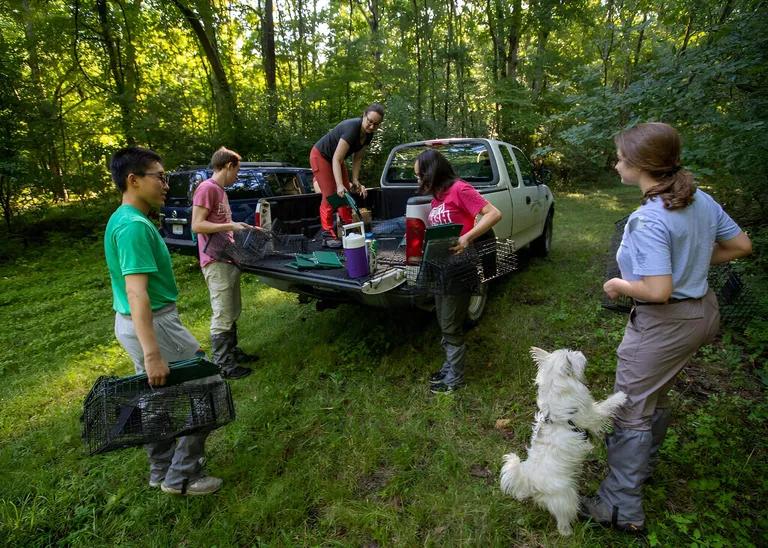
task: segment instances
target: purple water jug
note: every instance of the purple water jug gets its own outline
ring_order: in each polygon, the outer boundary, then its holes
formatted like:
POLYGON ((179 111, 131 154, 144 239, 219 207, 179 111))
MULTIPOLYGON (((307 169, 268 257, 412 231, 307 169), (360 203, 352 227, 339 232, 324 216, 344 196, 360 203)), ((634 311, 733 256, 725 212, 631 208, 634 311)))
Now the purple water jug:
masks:
MULTIPOLYGON (((367 276, 369 272, 369 264, 366 251, 365 238, 363 234, 353 232, 345 235, 343 238, 343 245, 345 257, 346 270, 350 278, 357 278, 367 276)), ((345 230, 354 226, 361 223, 354 223, 352 224, 343 226, 345 230)))

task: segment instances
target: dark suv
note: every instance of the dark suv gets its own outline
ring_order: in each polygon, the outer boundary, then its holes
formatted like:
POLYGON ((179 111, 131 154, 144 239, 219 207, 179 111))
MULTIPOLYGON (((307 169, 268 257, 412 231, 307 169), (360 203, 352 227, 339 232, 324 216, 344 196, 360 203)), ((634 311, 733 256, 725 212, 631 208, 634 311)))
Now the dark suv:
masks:
MULTIPOLYGON (((238 177, 235 183, 225 189, 229 199, 233 220, 253 224, 258 201, 262 198, 278 196, 313 193, 312 174, 311 169, 294 167, 280 162, 241 162, 238 177)), ((169 173, 169 188, 165 204, 160 211, 160 231, 169 249, 197 254, 196 239, 191 231, 193 193, 199 184, 212 176, 212 169, 204 166, 184 167, 169 173)))

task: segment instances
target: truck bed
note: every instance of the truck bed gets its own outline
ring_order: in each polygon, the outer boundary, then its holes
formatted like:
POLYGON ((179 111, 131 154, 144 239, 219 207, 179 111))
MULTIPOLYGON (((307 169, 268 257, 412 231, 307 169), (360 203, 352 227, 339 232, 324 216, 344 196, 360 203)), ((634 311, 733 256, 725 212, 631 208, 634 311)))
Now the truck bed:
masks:
MULTIPOLYGON (((402 235, 376 239, 378 263, 375 272, 360 278, 349 278, 345 267, 330 269, 315 269, 297 270, 286 265, 293 260, 293 255, 289 253, 270 254, 252 264, 241 264, 241 270, 255 275, 266 284, 281 290, 299 293, 325 300, 344 302, 357 302, 377 306, 389 306, 396 305, 409 306, 418 305, 425 297, 409 289, 406 283, 402 281, 405 275, 405 257, 401 247, 402 235)), ((344 264, 344 249, 333 250, 323 247, 321 240, 307 239, 307 252, 320 251, 335 251, 344 264)))

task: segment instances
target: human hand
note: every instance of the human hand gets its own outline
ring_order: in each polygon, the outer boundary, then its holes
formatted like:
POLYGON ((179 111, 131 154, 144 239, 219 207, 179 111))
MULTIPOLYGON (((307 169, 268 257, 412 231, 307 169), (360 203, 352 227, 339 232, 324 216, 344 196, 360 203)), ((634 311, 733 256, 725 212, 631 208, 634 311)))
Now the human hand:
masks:
POLYGON ((610 299, 614 300, 623 295, 621 288, 625 281, 620 278, 612 278, 605 282, 603 286, 603 290, 610 299))
POLYGON ((353 181, 353 187, 358 194, 362 197, 365 198, 367 195, 367 190, 359 181, 355 181, 354 183, 353 181))
POLYGON ((337 185, 336 192, 336 194, 341 198, 345 196, 346 191, 345 187, 337 185))
POLYGON ((240 231, 254 228, 253 226, 248 224, 244 222, 236 222, 232 223, 232 231, 234 232, 238 232, 240 231))
POLYGON ((460 236, 455 246, 449 249, 455 254, 459 254, 464 252, 468 247, 471 242, 470 241, 466 234, 461 236, 460 236))
POLYGON ((165 384, 170 371, 168 365, 159 353, 146 355, 144 357, 144 366, 148 379, 149 386, 161 386, 165 384))

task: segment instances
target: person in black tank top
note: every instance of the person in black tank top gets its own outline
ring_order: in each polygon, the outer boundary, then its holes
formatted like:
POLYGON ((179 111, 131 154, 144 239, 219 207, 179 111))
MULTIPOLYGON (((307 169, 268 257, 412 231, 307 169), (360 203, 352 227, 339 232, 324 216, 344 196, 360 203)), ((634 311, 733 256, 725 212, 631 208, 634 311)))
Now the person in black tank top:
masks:
MULTIPOLYGON (((351 189, 365 198, 367 190, 359 183, 359 173, 363 155, 363 150, 372 140, 375 132, 383 120, 384 112, 382 105, 374 103, 368 106, 361 117, 344 120, 315 143, 310 154, 310 165, 323 197, 321 203, 319 212, 322 229, 329 240, 336 240, 333 222, 333 208, 327 200, 328 196, 335 193, 341 197, 351 189), (353 155, 351 184, 345 160, 349 155, 353 155)), ((350 207, 339 207, 338 211, 343 223, 347 224, 353 222, 350 207)))

